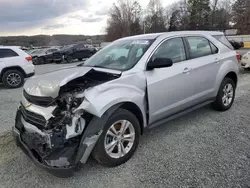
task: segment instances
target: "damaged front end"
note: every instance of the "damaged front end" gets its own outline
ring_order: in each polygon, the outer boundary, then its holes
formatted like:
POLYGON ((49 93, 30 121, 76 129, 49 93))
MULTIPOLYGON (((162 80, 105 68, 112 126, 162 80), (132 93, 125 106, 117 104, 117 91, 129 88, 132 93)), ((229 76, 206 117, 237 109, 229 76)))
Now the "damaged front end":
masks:
POLYGON ((59 176, 68 176, 65 172, 68 170, 71 175, 73 170, 80 162, 85 163, 89 156, 102 131, 102 126, 96 124, 101 124, 102 119, 96 117, 83 109, 79 109, 79 106, 84 102, 86 90, 111 80, 119 78, 119 75, 102 72, 91 69, 84 75, 67 82, 65 85, 61 86, 58 92, 58 96, 54 98, 50 96, 35 96, 28 93, 29 89, 24 88, 23 95, 23 99, 18 109, 16 116, 16 122, 13 131, 14 135, 19 146, 21 146, 33 161, 40 166, 59 176), (57 172, 63 172, 58 174, 57 172))

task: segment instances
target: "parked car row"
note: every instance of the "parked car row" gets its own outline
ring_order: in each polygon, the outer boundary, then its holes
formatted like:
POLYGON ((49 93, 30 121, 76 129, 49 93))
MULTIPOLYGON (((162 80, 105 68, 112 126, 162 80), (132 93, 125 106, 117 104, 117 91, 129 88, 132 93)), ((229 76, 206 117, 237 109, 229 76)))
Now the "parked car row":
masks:
POLYGON ((69 63, 70 63, 77 59, 80 61, 86 58, 88 58, 95 54, 97 51, 97 49, 95 48, 89 48, 87 45, 83 44, 77 44, 75 45, 68 45, 61 48, 57 47, 58 48, 50 48, 38 49, 30 51, 29 52, 33 59, 33 63, 36 65, 40 64, 53 63, 51 62, 60 63, 64 61, 64 60, 69 63))

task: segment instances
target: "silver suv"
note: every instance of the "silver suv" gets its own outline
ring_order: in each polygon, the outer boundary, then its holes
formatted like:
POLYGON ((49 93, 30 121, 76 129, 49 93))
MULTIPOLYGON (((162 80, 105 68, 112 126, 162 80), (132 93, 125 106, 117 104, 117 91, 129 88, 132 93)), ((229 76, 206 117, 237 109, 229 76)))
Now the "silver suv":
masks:
POLYGON ((130 159, 138 146, 140 137, 146 129, 154 127, 209 103, 217 110, 224 111, 229 109, 234 101, 238 70, 238 62, 235 51, 231 50, 231 46, 222 33, 218 32, 176 32, 142 35, 125 38, 116 41, 100 51, 84 63, 74 67, 62 69, 29 79, 24 85, 23 98, 17 112, 15 125, 13 131, 17 143, 30 157, 37 165, 48 170, 56 175, 69 176, 78 164, 85 163, 91 154, 99 163, 109 166, 117 166, 130 159))

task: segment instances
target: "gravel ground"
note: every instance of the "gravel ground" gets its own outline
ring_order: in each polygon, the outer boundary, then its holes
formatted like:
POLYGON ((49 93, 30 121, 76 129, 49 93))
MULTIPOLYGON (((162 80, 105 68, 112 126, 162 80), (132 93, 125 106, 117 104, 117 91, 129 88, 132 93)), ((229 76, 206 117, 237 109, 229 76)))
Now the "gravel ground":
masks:
MULTIPOLYGON (((9 132, 2 133, 0 140, 0 187, 15 187, 20 188, 25 187, 49 187, 53 188, 72 187, 117 187, 121 188, 138 187, 150 188, 155 187, 203 187, 214 188, 223 187, 227 188, 246 187, 250 187, 250 126, 249 110, 250 108, 250 72, 246 72, 240 76, 235 103, 229 111, 223 113, 214 111, 208 106, 190 113, 184 116, 152 130, 144 134, 141 139, 139 148, 134 157, 125 164, 115 168, 107 168, 101 166, 91 159, 88 162, 80 171, 75 173, 73 177, 65 179, 59 179, 38 168, 16 147, 9 132)), ((0 96, 3 98, 0 101, 0 118, 4 125, 0 128, 7 131, 13 123, 15 111, 20 95, 20 89, 14 90, 7 90, 0 88, 0 96)), ((38 67, 43 70, 47 68, 51 71, 51 66, 38 67)))

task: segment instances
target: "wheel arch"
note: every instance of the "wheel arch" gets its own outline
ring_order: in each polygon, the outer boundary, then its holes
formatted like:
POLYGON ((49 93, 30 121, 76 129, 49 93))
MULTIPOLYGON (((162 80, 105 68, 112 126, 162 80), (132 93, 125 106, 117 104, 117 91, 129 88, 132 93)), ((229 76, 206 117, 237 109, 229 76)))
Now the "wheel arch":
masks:
POLYGON ((2 78, 5 72, 11 70, 17 70, 21 72, 24 76, 25 78, 27 75, 23 69, 19 66, 13 66, 4 68, 3 69, 0 74, 0 79, 2 82, 2 78))
POLYGON ((233 80, 236 86, 237 86, 238 81, 238 77, 236 73, 232 71, 228 73, 225 75, 225 78, 229 78, 233 80))
POLYGON ((144 130, 144 120, 143 115, 140 109, 135 103, 129 102, 123 102, 125 103, 121 103, 119 108, 125 109, 129 111, 135 115, 139 122, 141 130, 141 134, 143 134, 144 130))

